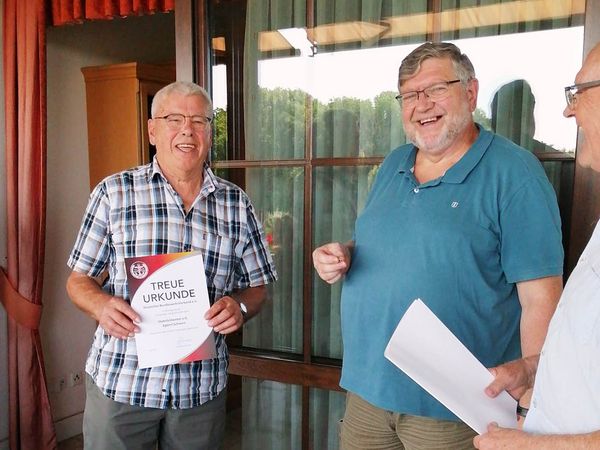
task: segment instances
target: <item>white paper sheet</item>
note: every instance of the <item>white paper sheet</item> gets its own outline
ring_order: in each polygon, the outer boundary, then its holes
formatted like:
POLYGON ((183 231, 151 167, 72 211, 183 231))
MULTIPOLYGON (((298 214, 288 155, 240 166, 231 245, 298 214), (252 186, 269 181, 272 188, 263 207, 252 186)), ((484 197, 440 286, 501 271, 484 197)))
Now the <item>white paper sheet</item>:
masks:
POLYGON ((126 264, 132 307, 140 316, 139 331, 135 336, 139 367, 143 368, 215 358, 215 348, 213 332, 204 316, 210 305, 205 276, 202 254, 198 251, 156 255, 136 258, 126 258, 126 264))
POLYGON ((420 299, 415 299, 400 321, 387 346, 384 353, 386 357, 479 434, 485 433, 490 422, 497 422, 501 427, 517 428, 516 412, 516 402, 508 393, 504 392, 494 399, 487 396, 483 391, 493 380, 493 376, 420 299))

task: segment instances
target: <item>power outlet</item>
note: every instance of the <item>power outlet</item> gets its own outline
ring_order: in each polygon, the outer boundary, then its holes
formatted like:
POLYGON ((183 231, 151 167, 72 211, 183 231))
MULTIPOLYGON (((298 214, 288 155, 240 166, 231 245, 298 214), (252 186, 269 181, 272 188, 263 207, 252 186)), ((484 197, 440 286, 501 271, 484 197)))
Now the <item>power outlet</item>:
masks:
POLYGON ((69 387, 72 387, 83 384, 84 375, 82 371, 78 371, 80 372, 74 372, 70 374, 69 375, 68 381, 69 383, 69 387))

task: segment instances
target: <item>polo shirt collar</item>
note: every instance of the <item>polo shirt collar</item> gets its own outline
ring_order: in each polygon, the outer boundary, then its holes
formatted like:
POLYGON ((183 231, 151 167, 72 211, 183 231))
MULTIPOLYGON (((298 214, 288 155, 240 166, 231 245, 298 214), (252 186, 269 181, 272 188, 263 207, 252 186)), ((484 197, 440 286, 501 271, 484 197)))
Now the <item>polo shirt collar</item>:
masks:
POLYGON ((440 181, 447 183, 459 184, 462 183, 479 162, 491 144, 494 135, 477 124, 476 124, 479 130, 479 135, 468 151, 463 155, 461 159, 448 169, 440 181))
MULTIPOLYGON (((436 180, 436 184, 440 182, 456 184, 462 183, 479 162, 489 147, 493 139, 494 135, 490 132, 484 129, 478 124, 476 125, 479 131, 479 135, 468 151, 464 154, 460 160, 447 170, 441 178, 436 180)), ((399 172, 404 173, 412 172, 415 163, 417 148, 413 145, 411 151, 405 153, 399 163, 399 172)))
POLYGON ((398 170, 401 173, 411 173, 415 163, 416 157, 416 153, 417 149, 413 144, 409 152, 404 152, 401 157, 399 161, 399 165, 398 170))

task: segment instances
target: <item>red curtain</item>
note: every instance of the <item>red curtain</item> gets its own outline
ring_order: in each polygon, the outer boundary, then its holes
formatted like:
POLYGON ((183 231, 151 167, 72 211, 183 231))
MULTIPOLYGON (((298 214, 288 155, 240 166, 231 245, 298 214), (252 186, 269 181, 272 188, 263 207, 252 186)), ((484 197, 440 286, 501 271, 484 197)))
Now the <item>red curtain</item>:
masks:
POLYGON ((43 357, 38 327, 41 314, 46 212, 46 80, 45 39, 46 13, 45 0, 4 0, 3 48, 6 130, 7 238, 8 259, 6 272, 0 270, 0 294, 8 314, 9 420, 11 449, 56 449, 56 440, 45 381, 43 357))
MULTIPOLYGON (((45 372, 39 330, 42 307, 42 293, 46 213, 46 46, 45 36, 47 0, 4 0, 3 50, 5 97, 7 212, 7 244, 8 258, 6 272, 0 266, 0 299, 8 314, 9 419, 11 450, 37 450, 56 449, 57 445, 45 380, 45 372)), ((51 0, 52 14, 55 25, 78 22, 88 19, 106 19, 114 17, 172 11, 175 0, 94 0, 51 0)))
POLYGON ((134 15, 152 14, 158 12, 168 12, 174 10, 174 6, 175 0, 51 0, 53 25, 57 26, 72 23, 79 23, 85 20, 102 19, 111 19, 115 17, 122 17, 134 15))

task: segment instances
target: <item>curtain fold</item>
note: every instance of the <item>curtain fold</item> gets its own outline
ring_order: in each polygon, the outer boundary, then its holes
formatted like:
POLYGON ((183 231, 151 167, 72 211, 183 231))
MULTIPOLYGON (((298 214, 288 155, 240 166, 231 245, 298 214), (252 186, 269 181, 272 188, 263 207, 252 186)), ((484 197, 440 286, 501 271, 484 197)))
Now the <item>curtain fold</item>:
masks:
POLYGON ((76 23, 80 23, 87 20, 112 19, 116 17, 122 17, 134 15, 138 15, 151 14, 159 12, 168 12, 174 10, 174 6, 175 0, 50 0, 52 17, 52 25, 57 26, 76 23))
POLYGON ((24 321, 8 306, 9 420, 11 449, 56 449, 56 439, 45 381, 43 357, 38 325, 41 305, 45 238, 46 153, 46 80, 45 39, 46 13, 45 0, 25 1, 19 0, 4 0, 4 49, 3 60, 4 66, 6 133, 7 237, 8 262, 2 292, 5 301, 20 305, 16 310, 37 316, 24 321), (24 307, 23 302, 33 303, 30 307, 24 307))

